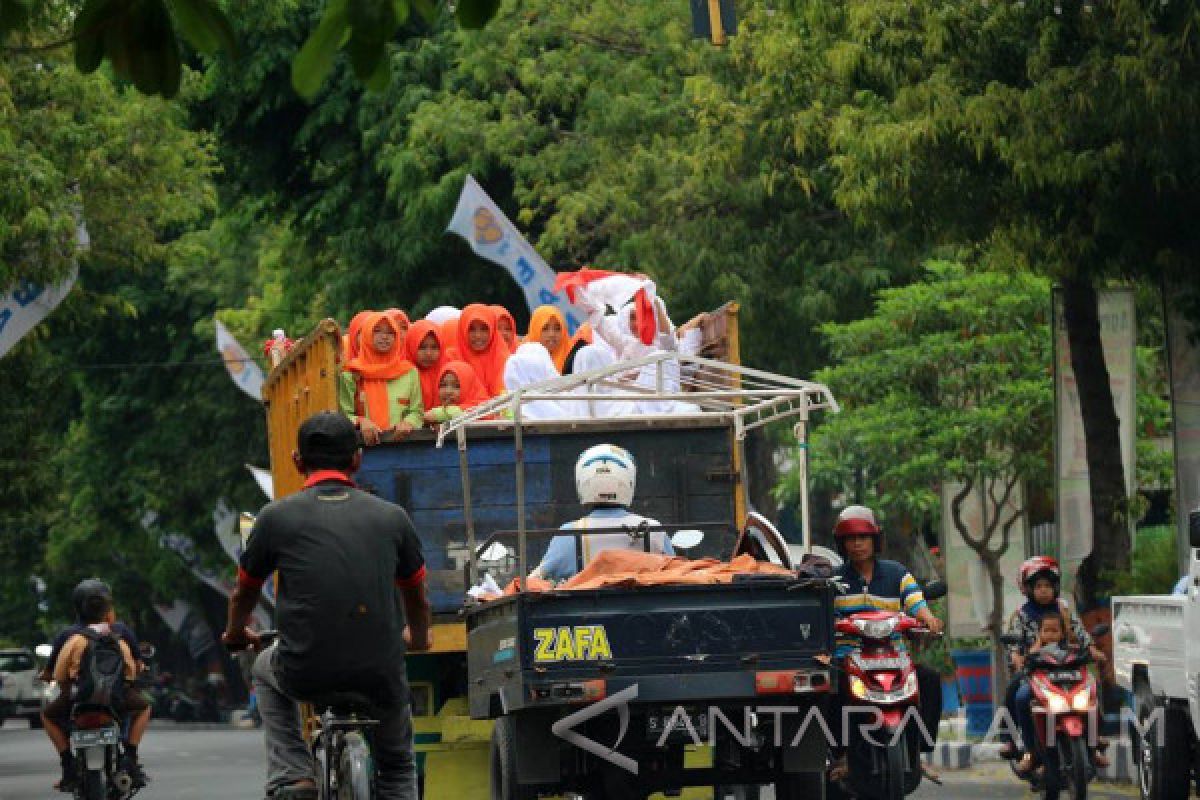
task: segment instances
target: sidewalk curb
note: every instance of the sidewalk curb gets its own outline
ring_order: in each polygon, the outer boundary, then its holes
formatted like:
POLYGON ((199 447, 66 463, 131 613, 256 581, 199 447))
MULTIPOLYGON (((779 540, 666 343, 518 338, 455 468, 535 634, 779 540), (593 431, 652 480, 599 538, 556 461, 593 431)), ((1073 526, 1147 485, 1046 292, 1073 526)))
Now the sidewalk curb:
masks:
MULTIPOLYGON (((966 769, 977 764, 1003 761, 1000 755, 1000 745, 993 743, 943 742, 936 743, 933 752, 925 755, 923 759, 933 767, 950 770, 966 769)), ((1098 771, 1097 780, 1109 783, 1132 784, 1136 774, 1132 746, 1127 739, 1113 741, 1109 747, 1108 754, 1111 761, 1110 766, 1098 771)))

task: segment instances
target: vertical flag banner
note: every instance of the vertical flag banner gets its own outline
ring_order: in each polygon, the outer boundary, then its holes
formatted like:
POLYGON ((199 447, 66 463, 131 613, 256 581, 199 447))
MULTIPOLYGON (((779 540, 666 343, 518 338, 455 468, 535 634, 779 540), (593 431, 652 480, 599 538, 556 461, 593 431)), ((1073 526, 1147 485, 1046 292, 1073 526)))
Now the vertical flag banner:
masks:
POLYGON ((219 320, 214 320, 216 333, 216 346, 234 383, 246 394, 261 402, 264 379, 263 370, 245 349, 219 320))
POLYGON ((525 293, 527 305, 531 311, 541 305, 557 306, 568 323, 569 332, 573 333, 588 316, 569 302, 565 295, 555 290, 556 273, 537 253, 472 176, 467 176, 454 214, 446 230, 457 234, 469 243, 475 253, 505 268, 525 293))
POLYGON ((1188 527, 1188 513, 1200 507, 1200 345, 1194 337, 1200 336, 1200 331, 1184 318, 1182 314, 1168 305, 1167 317, 1168 357, 1173 418, 1174 448, 1177 497, 1176 505, 1181 572, 1186 572, 1190 550, 1188 527))
MULTIPOLYGON (((1056 493, 1059 546, 1058 557, 1063 567, 1063 594, 1070 597, 1079 563, 1091 553, 1093 541, 1093 523, 1085 436, 1076 381, 1071 364, 1070 348, 1063 314, 1061 293, 1056 290, 1054 296, 1055 436, 1056 493)), ((1097 291, 1101 338, 1115 409, 1120 425, 1120 440, 1127 493, 1134 491, 1136 398, 1135 392, 1136 352, 1135 298, 1131 288, 1097 291)))
MULTIPOLYGON (((942 489, 942 540, 945 546, 947 593, 947 634, 956 637, 971 637, 983 635, 993 606, 993 590, 983 562, 964 540, 955 523, 951 509, 952 498, 963 488, 960 483, 944 483, 942 489)), ((1023 560, 1028 521, 1028 516, 1022 513, 1010 532, 1009 546, 1000 557, 1000 572, 1004 576, 1001 617, 1006 623, 1008 617, 1024 600, 1013 580, 1023 560)), ((962 509, 962 520, 971 539, 979 539, 985 530, 984 509, 984 493, 977 488, 965 499, 962 509)), ((1024 507, 1023 487, 1018 485, 1008 503, 1000 509, 988 498, 987 518, 992 521, 998 513, 1005 519, 1024 507)), ((996 530, 991 541, 993 547, 998 546, 1003 532, 996 530)))
MULTIPOLYGON (((0 357, 4 356, 13 346, 57 307, 72 289, 78 275, 77 265, 65 280, 52 286, 43 286, 27 281, 22 281, 0 296, 0 357)), ((76 210, 76 252, 86 250, 90 245, 90 238, 80 210, 76 210)))
POLYGON ((273 477, 269 470, 246 464, 245 467, 250 471, 260 488, 270 501, 274 499, 273 477))

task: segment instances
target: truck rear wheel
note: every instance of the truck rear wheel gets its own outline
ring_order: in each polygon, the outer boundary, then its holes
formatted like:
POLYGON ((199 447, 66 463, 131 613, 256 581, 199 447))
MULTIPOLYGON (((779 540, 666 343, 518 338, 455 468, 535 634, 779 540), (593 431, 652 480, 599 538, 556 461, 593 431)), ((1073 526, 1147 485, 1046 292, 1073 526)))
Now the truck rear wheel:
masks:
POLYGON ((1188 800, 1191 788, 1191 741, 1193 737, 1188 718, 1180 711, 1160 704, 1147 684, 1141 682, 1136 691, 1136 710, 1138 722, 1134 744, 1139 788, 1142 800, 1188 800), (1152 719, 1156 709, 1161 712, 1157 720, 1152 719))
POLYGON ((515 725, 515 719, 503 715, 495 721, 492 734, 490 760, 490 793, 492 800, 534 800, 536 793, 531 790, 522 788, 518 782, 515 725))

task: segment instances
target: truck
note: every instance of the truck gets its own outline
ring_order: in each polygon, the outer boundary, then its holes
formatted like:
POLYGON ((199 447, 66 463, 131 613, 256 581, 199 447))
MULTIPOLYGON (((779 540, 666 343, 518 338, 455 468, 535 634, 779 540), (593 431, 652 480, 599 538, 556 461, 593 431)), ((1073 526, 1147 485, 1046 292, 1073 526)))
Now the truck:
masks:
MULTIPOLYGON (((585 513, 576 498, 572 472, 577 455, 593 443, 610 442, 634 452, 640 469, 636 510, 674 529, 703 528, 706 536, 688 555, 727 558, 742 549, 790 566, 794 554, 767 521, 750 512, 745 442, 773 422, 791 418, 802 436, 810 412, 837 407, 826 387, 743 368, 738 364, 736 305, 713 314, 705 332, 707 357, 686 358, 687 399, 699 410, 690 414, 533 422, 522 419, 521 406, 544 392, 559 393, 626 385, 618 372, 662 367, 648 362, 503 396, 511 419, 493 417, 496 408, 365 450, 359 485, 408 509, 421 538, 435 618, 433 651, 405 658, 414 700, 414 729, 424 798, 528 797, 557 789, 626 798, 658 787, 776 783, 792 794, 822 791, 826 754, 822 736, 770 748, 757 743, 760 719, 774 707, 822 708, 833 683, 819 657, 832 651, 832 599, 829 585, 792 578, 706 587, 665 587, 646 594, 608 590, 516 596, 464 612, 465 592, 481 578, 482 568, 520 572, 539 559, 556 527, 585 513), (610 769, 604 795, 586 778, 598 763, 591 754, 555 737, 554 726, 582 707, 576 701, 560 702, 555 687, 597 680, 599 672, 610 700, 636 685, 640 700, 630 707, 641 738, 667 722, 662 712, 717 707, 743 736, 721 729, 712 748, 684 741, 674 729, 636 782, 610 769), (565 658, 539 664, 536 638, 549 629, 601 631, 612 658, 598 644, 580 664, 565 658), (500 540, 510 542, 499 563, 483 561, 484 551, 500 540), (531 706, 537 687, 549 688, 550 695, 531 706), (512 654, 509 662, 491 661, 500 650, 512 654)), ((299 424, 316 411, 335 409, 341 330, 327 319, 293 348, 268 377, 263 389, 276 498, 297 491, 303 483, 290 458, 299 424)), ((600 719, 580 730, 584 735, 610 723, 600 719)), ((708 727, 708 717, 685 717, 694 726, 708 727)), ((801 719, 789 719, 786 734, 798 729, 801 719)))
POLYGON ((1200 511, 1192 511, 1188 519, 1191 554, 1186 594, 1113 597, 1112 606, 1113 661, 1117 683, 1132 696, 1134 719, 1132 734, 1137 779, 1142 800, 1186 800, 1195 785, 1200 788, 1200 683, 1200 550, 1200 511))

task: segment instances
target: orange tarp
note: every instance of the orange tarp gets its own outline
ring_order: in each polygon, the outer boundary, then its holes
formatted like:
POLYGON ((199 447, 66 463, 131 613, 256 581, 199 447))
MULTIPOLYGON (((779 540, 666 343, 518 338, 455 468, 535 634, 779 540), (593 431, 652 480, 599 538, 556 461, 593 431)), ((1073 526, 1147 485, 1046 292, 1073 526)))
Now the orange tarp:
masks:
MULTIPOLYGON (((525 591, 543 591, 553 588, 565 590, 672 585, 705 585, 731 583, 735 575, 758 574, 794 576, 794 572, 783 567, 756 560, 748 554, 740 555, 728 562, 710 558, 692 560, 685 558, 628 550, 608 550, 600 553, 576 575, 555 588, 547 581, 533 579, 526 582, 525 591)), ((504 594, 510 595, 519 592, 518 579, 514 579, 505 587, 504 594)))

